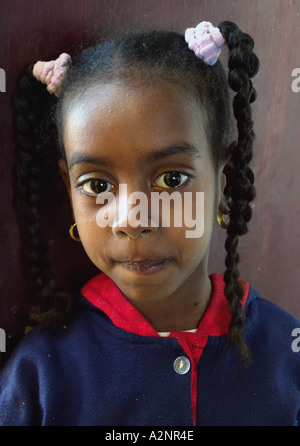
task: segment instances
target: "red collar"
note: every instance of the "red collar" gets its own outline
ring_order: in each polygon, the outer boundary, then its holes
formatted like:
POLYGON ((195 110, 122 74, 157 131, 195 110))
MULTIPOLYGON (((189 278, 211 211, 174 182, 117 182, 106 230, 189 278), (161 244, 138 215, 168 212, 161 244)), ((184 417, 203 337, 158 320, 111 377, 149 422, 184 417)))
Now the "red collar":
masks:
MULTIPOLYGON (((157 332, 138 310, 131 304, 112 280, 106 274, 102 273, 92 279, 83 287, 81 291, 84 297, 95 306, 103 311, 111 320, 116 327, 132 333, 144 336, 160 336, 157 332)), ((228 328, 231 318, 227 299, 224 294, 224 288, 223 275, 219 274, 213 274, 209 277, 212 283, 212 295, 210 303, 198 327, 197 333, 172 332, 169 336, 179 338, 179 335, 194 337, 220 336, 228 333, 228 328)), ((242 281, 245 290, 242 302, 244 306, 247 299, 249 291, 249 283, 242 281)))

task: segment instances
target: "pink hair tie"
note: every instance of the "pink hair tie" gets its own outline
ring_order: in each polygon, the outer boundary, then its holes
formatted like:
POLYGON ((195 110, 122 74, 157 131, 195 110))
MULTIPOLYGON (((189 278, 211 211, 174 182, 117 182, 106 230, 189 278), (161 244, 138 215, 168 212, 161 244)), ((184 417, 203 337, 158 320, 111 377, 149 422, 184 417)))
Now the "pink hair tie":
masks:
POLYGON ((202 21, 204 22, 199 23, 196 28, 188 28, 185 33, 185 39, 190 49, 194 52, 196 56, 204 61, 208 65, 214 65, 217 61, 218 58, 221 51, 220 48, 225 44, 225 40, 219 28, 214 26, 209 22, 202 21))
POLYGON ((47 89, 50 93, 55 95, 57 97, 59 96, 61 89, 62 82, 66 75, 68 69, 71 63, 71 56, 63 52, 54 62, 54 60, 47 62, 38 61, 34 66, 33 70, 33 74, 36 79, 41 82, 47 85, 47 89))

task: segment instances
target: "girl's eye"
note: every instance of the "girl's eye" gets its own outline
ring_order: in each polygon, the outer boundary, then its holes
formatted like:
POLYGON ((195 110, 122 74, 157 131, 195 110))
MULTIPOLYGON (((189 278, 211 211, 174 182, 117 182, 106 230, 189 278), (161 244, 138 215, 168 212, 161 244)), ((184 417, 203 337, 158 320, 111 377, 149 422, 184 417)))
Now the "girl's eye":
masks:
POLYGON ((114 187, 112 184, 102 179, 91 179, 93 180, 88 180, 83 183, 82 182, 79 186, 80 190, 87 195, 92 196, 96 196, 102 193, 106 192, 110 192, 114 187))
POLYGON ((155 181, 155 185, 164 188, 177 188, 186 182, 189 177, 186 175, 180 172, 176 171, 172 171, 161 174, 155 181))

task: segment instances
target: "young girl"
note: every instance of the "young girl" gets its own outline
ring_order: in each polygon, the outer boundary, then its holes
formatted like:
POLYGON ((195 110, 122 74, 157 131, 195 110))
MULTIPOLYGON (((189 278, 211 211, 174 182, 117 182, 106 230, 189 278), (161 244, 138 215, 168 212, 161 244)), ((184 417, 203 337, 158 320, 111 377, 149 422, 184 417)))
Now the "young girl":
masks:
MULTIPOLYGON (((296 319, 275 305, 262 299, 239 275, 238 237, 246 233, 251 215, 251 201, 255 198, 254 176, 250 166, 254 136, 250 105, 257 96, 250 80, 257 72, 259 65, 252 38, 230 22, 223 22, 216 28, 206 21, 188 30, 184 36, 174 32, 154 31, 125 34, 84 51, 73 65, 65 53, 56 62, 39 63, 24 76, 15 103, 18 114, 18 140, 20 152, 19 183, 22 196, 22 214, 29 230, 31 267, 40 297, 35 313, 41 324, 26 335, 5 366, 1 376, 0 425, 6 425, 190 426, 195 425, 296 425, 300 423, 300 354, 292 348, 292 331, 300 325, 296 319), (58 164, 70 198, 75 222, 70 229, 70 235, 81 242, 89 258, 99 270, 99 274, 82 288, 80 295, 73 299, 61 289, 49 264, 39 222, 38 178, 41 154, 38 120, 44 107, 45 89, 57 96, 56 117, 61 150, 58 164), (197 193, 203 192, 203 233, 197 237, 186 237, 187 224, 175 225, 173 218, 168 225, 161 225, 165 207, 155 220, 148 204, 148 218, 136 218, 135 224, 128 224, 136 191, 151 200, 156 193, 191 195, 194 216, 198 211, 197 193), (207 269, 210 243, 215 220, 227 231, 225 273, 208 276, 207 269), (237 123, 238 141, 230 141, 230 111, 227 81, 218 58, 221 47, 226 43, 229 50, 229 85, 234 92, 233 111, 237 123), (121 202, 121 189, 126 191, 127 205, 117 208, 108 205, 110 196, 121 202), (103 212, 105 224, 99 225, 99 210, 103 212)), ((179 211, 174 202, 170 201, 170 211, 179 211)))

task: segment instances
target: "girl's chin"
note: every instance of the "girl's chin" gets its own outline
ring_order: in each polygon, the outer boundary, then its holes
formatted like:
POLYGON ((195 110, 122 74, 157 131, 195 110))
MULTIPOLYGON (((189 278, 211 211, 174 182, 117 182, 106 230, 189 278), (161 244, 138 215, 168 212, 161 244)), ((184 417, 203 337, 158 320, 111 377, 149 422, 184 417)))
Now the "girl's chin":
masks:
POLYGON ((176 271, 172 268, 174 261, 169 261, 162 264, 152 265, 145 268, 128 267, 128 265, 124 266, 120 264, 116 265, 110 273, 109 275, 124 295, 132 301, 154 303, 164 299, 167 296, 171 295, 177 288, 178 271, 176 271))

